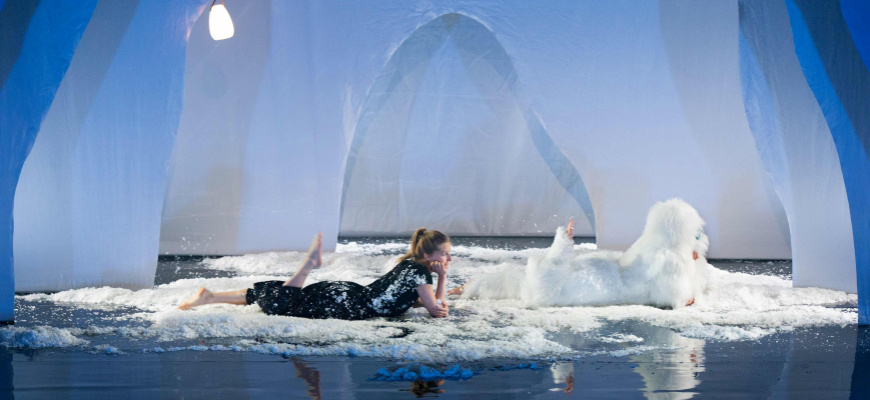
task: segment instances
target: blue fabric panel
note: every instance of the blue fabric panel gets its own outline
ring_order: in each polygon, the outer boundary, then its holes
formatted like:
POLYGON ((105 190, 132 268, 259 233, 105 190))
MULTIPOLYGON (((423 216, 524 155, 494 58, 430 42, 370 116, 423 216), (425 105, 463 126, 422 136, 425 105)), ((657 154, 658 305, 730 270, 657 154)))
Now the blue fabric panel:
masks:
POLYGON ((739 4, 741 81, 744 92, 744 109, 755 139, 755 146, 788 215, 788 228, 791 232, 792 280, 795 287, 819 287, 857 293, 854 242, 847 194, 837 149, 821 109, 804 75, 795 51, 792 30, 785 2, 773 2, 766 0, 741 0, 739 4))
POLYGON ((841 9, 843 17, 851 34, 852 39, 861 57, 866 68, 870 69, 870 2, 863 0, 841 0, 841 9))
POLYGON ((820 63, 830 82, 835 95, 839 100, 863 146, 865 153, 870 154, 870 92, 870 73, 865 66, 855 45, 852 40, 852 36, 840 10, 839 1, 794 0, 795 7, 800 12, 810 40, 816 50, 820 63))
MULTIPOLYGON (((115 60, 115 56, 138 6, 139 1, 100 1, 94 10, 90 21, 82 36, 72 60, 21 172, 16 190, 14 212, 16 229, 13 236, 16 291, 58 291, 76 279, 76 269, 73 265, 75 243, 71 240, 74 230, 70 221, 73 211, 72 193, 78 182, 71 162, 77 150, 81 132, 80 128, 89 114, 108 71, 115 60)), ((78 270, 87 269, 79 265, 78 270)))
POLYGON ((754 137, 762 161, 786 210, 791 210, 791 197, 786 194, 791 192, 787 157, 784 148, 782 134, 775 104, 763 71, 760 66, 752 48, 747 42, 741 29, 739 36, 739 46, 741 82, 747 119, 754 137))
POLYGON ((39 6, 40 0, 21 0, 10 3, 9 7, 0 9, 0 56, 0 87, 4 84, 17 60, 23 43, 27 29, 34 14, 39 6))
MULTIPOLYGON (((5 160, 0 175, 0 320, 12 320, 14 307, 14 278, 12 245, 13 229, 12 212, 15 190, 22 166, 33 144, 38 131, 71 60, 77 44, 89 21, 97 0, 74 2, 59 0, 42 0, 33 14, 25 33, 13 67, 0 92, 0 159, 5 160)), ((0 59, 15 55, 2 53, 0 59)), ((10 48, 3 45, 4 52, 10 48)), ((11 38, 3 36, 0 40, 11 38)))
MULTIPOLYGON (((848 84, 850 78, 855 78, 858 74, 852 75, 855 64, 826 64, 824 59, 805 20, 801 9, 792 0, 786 0, 793 33, 796 51, 806 78, 821 108, 833 136, 839 154, 850 207, 856 256, 857 284, 859 299, 859 324, 865 325, 870 324, 870 161, 865 150, 865 146, 856 130, 855 123, 850 117, 856 115, 848 113, 831 76, 836 74, 841 87, 848 84)), ((851 42, 839 44, 851 46, 851 42)), ((816 5, 823 6, 825 2, 820 2, 816 5)), ((824 45, 833 45, 826 41, 824 45)), ((866 108, 862 112, 867 115, 866 108)))

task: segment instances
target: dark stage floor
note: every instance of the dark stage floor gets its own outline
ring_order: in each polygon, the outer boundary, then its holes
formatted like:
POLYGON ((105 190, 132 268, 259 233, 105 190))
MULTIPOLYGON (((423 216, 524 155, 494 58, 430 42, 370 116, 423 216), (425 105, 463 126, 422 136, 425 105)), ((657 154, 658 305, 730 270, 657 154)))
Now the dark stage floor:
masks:
MULTIPOLYGON (((775 322, 738 314, 740 310, 703 309, 684 318, 666 321, 658 316, 669 311, 625 307, 597 308, 593 325, 585 315, 565 314, 567 325, 556 327, 560 310, 548 310, 556 320, 527 326, 508 304, 492 308, 519 321, 492 325, 501 332, 523 329, 526 335, 542 334, 549 347, 493 357, 478 343, 495 340, 478 330, 435 332, 448 338, 431 346, 465 346, 454 351, 406 352, 400 357, 353 355, 354 341, 367 341, 366 332, 381 325, 341 325, 334 330, 350 332, 338 338, 320 332, 316 337, 286 329, 276 334, 263 328, 254 332, 235 327, 224 334, 223 327, 234 326, 235 309, 217 309, 215 313, 185 314, 141 305, 176 293, 168 290, 186 280, 213 285, 259 273, 250 258, 246 268, 227 268, 190 259, 161 260, 155 284, 168 288, 161 292, 89 292, 91 297, 104 296, 85 305, 70 300, 80 292, 17 297, 17 325, 0 329, 0 399, 232 398, 237 399, 301 398, 380 399, 432 397, 449 398, 570 398, 657 399, 720 398, 825 399, 870 398, 870 330, 817 314, 855 313, 853 300, 821 302, 823 306, 802 308, 776 304, 754 313, 776 316, 775 322), (181 328, 166 328, 176 318, 193 318, 181 328)), ((525 257, 520 249, 549 246, 550 239, 508 239, 454 238, 455 245, 469 248, 467 258, 484 264, 525 257), (494 255, 488 249, 518 252, 494 255)), ((782 261, 728 261, 712 261, 720 270, 765 278, 790 279, 790 263, 782 261)), ((367 344, 379 349, 431 325, 432 320, 413 318, 382 322, 403 331, 367 344)), ((390 241, 346 239, 343 243, 372 243, 375 247, 361 251, 365 260, 401 253, 390 241)), ((443 325, 461 327, 488 309, 457 305, 458 320, 434 321, 443 325)), ((425 338, 404 344, 404 350, 427 346, 425 338)), ((789 288, 757 299, 788 297, 789 288)), ((835 300, 844 298, 836 294, 823 294, 835 300)), ((737 292, 753 289, 747 284, 737 292)), ((290 321, 290 328, 304 323, 290 321)))

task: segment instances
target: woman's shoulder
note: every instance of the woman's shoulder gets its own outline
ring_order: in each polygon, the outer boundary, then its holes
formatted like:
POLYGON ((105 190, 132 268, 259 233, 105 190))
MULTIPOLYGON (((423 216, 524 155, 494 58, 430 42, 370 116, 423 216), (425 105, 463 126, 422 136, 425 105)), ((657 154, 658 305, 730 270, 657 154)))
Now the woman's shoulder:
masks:
POLYGON ((424 270, 428 272, 428 268, 427 268, 422 264, 409 258, 401 261, 396 265, 396 268, 409 269, 424 270))
POLYGON ((398 272, 410 273, 412 277, 415 276, 426 281, 426 283, 431 284, 431 271, 424 265, 411 259, 405 259, 398 263, 394 270, 398 272))

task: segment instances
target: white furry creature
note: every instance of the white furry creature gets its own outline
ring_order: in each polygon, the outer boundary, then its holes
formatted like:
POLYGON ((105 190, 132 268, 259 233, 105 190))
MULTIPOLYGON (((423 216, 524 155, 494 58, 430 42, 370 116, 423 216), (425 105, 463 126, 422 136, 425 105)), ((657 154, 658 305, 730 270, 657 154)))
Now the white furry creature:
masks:
POLYGON ((650 209, 642 236, 625 252, 600 250, 576 252, 570 234, 571 227, 566 230, 560 227, 549 250, 541 257, 531 257, 524 269, 508 266, 499 271, 482 275, 451 292, 466 298, 501 299, 509 298, 522 300, 529 306, 603 305, 614 304, 644 304, 662 307, 679 308, 691 304, 702 295, 706 285, 708 239, 703 231, 704 222, 695 209, 683 200, 675 198, 656 204, 650 209))

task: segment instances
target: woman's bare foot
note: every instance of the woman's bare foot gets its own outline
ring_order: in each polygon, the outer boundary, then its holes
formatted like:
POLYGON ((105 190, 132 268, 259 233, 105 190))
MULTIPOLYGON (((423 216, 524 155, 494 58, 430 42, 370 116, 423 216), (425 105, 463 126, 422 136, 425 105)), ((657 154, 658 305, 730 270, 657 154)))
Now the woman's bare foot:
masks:
POLYGON ((213 298, 213 293, 203 287, 201 288, 177 308, 185 310, 202 305, 209 304, 211 299, 213 298))
POLYGON ((313 239, 302 268, 308 271, 320 267, 322 264, 321 252, 322 246, 322 234, 323 233, 319 232, 313 239))
POLYGON ((321 254, 322 240, 322 234, 319 232, 314 238, 305 259, 296 274, 283 284, 287 286, 302 288, 307 277, 312 269, 320 267, 322 264, 321 254))
POLYGON ((447 291, 447 295, 455 295, 460 296, 465 292, 466 286, 470 283, 471 283, 472 279, 470 279, 462 285, 458 287, 456 287, 447 291))

